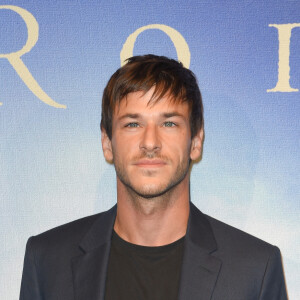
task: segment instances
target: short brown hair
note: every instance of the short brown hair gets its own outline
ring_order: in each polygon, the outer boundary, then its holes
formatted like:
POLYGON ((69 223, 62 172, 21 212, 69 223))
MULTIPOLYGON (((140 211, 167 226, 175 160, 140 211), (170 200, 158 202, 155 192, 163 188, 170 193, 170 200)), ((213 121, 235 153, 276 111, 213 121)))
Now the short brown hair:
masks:
POLYGON ((155 87, 154 92, 150 101, 156 102, 166 95, 170 95, 173 102, 188 102, 190 109, 190 118, 191 136, 194 137, 197 132, 203 127, 203 107, 201 95, 196 78, 193 72, 183 66, 179 61, 162 56, 158 56, 150 54, 142 56, 135 56, 128 59, 126 64, 120 68, 112 75, 105 88, 103 93, 102 104, 102 110, 101 129, 105 130, 110 140, 112 136, 112 118, 116 105, 130 93, 140 91, 148 92, 153 87, 155 87))

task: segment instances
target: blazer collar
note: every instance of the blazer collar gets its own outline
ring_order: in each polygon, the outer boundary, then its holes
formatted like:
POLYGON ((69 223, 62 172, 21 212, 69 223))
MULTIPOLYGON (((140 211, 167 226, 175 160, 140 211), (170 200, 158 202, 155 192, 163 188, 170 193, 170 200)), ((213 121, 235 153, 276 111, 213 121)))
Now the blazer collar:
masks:
MULTIPOLYGON (((186 237, 189 240, 204 251, 210 253, 217 249, 217 245, 212 229, 208 220, 202 212, 190 201, 190 209, 186 237)), ((117 211, 117 205, 114 205, 111 209, 105 212, 99 214, 99 216, 93 224, 90 229, 81 241, 79 246, 83 251, 88 252, 93 250, 108 242, 110 242, 117 211)))
MULTIPOLYGON (((211 254, 217 249, 217 244, 210 224, 206 217, 190 202, 190 212, 185 242, 180 284, 179 289, 179 300, 205 300, 210 299, 214 289, 221 266, 221 261, 211 254)), ((105 294, 105 282, 111 242, 111 238, 117 210, 116 205, 106 212, 101 213, 80 243, 80 247, 83 251, 83 254, 72 259, 72 264, 75 300, 104 300, 105 294)))
POLYGON ((112 208, 105 212, 99 214, 99 216, 93 224, 89 231, 87 233, 82 240, 79 246, 84 252, 89 252, 107 243, 110 243, 111 238, 117 211, 117 205, 114 205, 112 208))
POLYGON ((196 246, 200 248, 203 252, 211 253, 217 249, 217 244, 210 224, 206 216, 190 201, 190 210, 187 231, 186 238, 196 246))

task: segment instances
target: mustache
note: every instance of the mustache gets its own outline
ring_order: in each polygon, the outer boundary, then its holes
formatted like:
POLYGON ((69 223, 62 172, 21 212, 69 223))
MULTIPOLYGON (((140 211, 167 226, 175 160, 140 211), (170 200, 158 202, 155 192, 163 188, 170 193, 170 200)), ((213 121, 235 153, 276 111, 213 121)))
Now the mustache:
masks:
POLYGON ((133 157, 133 161, 136 162, 143 159, 159 159, 165 162, 168 162, 169 160, 169 158, 165 156, 160 154, 160 153, 153 151, 144 151, 144 152, 137 156, 133 157))

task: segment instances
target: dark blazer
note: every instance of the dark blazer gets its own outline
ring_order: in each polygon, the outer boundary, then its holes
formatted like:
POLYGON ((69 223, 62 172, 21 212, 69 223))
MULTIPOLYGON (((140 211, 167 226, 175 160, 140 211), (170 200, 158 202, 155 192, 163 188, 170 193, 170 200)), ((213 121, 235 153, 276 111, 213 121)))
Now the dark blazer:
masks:
MULTIPOLYGON (((283 300, 287 299, 282 267, 280 252, 278 248, 201 213, 194 205, 190 202, 190 214, 185 242, 182 269, 179 292, 179 300, 283 300)), ((75 221, 30 238, 27 243, 20 296, 20 300, 104 300, 106 273, 110 249, 111 237, 116 214, 116 205, 108 211, 75 221)))

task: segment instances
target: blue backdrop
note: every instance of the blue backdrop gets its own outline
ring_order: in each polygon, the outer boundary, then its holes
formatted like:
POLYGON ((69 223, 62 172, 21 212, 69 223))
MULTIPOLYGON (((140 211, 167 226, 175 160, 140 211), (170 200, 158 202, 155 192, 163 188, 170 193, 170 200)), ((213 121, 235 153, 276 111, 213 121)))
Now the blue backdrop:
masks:
POLYGON ((191 182, 192 201, 204 212, 280 247, 282 252, 287 284, 290 299, 300 299, 300 244, 299 233, 300 193, 299 189, 300 103, 300 1, 242 1, 122 1, 0 1, 0 242, 0 299, 18 299, 26 240, 30 236, 75 219, 107 209, 116 202, 114 168, 106 163, 102 154, 99 129, 102 91, 109 77, 121 65, 121 60, 129 55, 152 53, 181 59, 197 76, 204 100, 206 136, 202 161, 193 167, 191 182))

